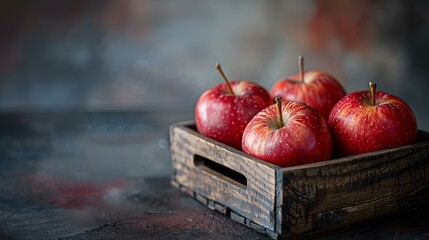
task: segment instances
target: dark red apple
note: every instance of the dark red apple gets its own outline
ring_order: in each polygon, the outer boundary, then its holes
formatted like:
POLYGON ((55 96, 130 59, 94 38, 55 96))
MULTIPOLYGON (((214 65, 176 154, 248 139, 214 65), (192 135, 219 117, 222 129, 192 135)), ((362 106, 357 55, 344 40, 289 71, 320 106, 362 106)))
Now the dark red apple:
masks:
POLYGON ((276 97, 277 104, 273 104, 260 112, 251 120, 245 129, 243 134, 242 147, 243 151, 258 158, 282 167, 292 166, 317 162, 330 159, 332 151, 332 141, 327 124, 318 111, 304 103, 292 101, 282 103, 280 97, 276 97))
POLYGON ((216 66, 226 83, 217 85, 203 93, 198 100, 196 106, 195 115, 197 130, 204 135, 224 143, 238 149, 241 149, 241 142, 243 131, 250 120, 260 111, 273 103, 269 93, 265 88, 253 82, 245 80, 229 82, 218 63, 216 66))
POLYGON ((277 81, 271 89, 271 97, 280 96, 283 100, 290 101, 297 101, 306 103, 320 112, 326 121, 330 112, 333 107, 346 93, 342 85, 332 76, 324 72, 318 71, 311 71, 303 72, 303 58, 299 55, 299 64, 300 72, 290 77, 277 81))
POLYGON ((333 108, 328 120, 328 124, 331 130, 334 142, 335 155, 340 157, 364 153, 401 146, 415 142, 417 133, 417 126, 415 117, 410 107, 401 99, 393 95, 382 92, 376 92, 376 85, 370 82, 370 91, 359 91, 351 93, 340 100, 333 108))

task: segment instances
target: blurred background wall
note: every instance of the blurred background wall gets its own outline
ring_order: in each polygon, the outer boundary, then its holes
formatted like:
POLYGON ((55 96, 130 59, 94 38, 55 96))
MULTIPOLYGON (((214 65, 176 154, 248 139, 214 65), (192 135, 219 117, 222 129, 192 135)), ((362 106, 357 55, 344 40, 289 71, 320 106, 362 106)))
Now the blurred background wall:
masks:
POLYGON ((429 130, 429 106, 429 66, 427 58, 429 51, 429 1, 385 0, 361 0, 267 1, 245 0, 229 1, 189 0, 65 1, 43 0, 39 1, 5 0, 0 2, 0 112, 115 109, 159 110, 188 112, 191 120, 196 100, 203 91, 222 81, 214 66, 219 61, 230 79, 250 79, 269 89, 279 78, 297 73, 297 54, 305 57, 306 70, 317 69, 331 73, 343 84, 348 92, 367 88, 369 81, 378 82, 378 90, 392 93, 406 100, 414 111, 421 129, 429 130))

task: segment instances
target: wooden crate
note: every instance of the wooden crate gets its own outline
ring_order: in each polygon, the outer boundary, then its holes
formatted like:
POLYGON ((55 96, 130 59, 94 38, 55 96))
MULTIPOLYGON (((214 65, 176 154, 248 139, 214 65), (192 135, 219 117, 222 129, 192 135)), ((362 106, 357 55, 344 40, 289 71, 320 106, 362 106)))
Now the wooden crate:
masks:
POLYGON ((173 170, 172 185, 193 197, 208 207, 225 214, 233 219, 273 238, 284 238, 333 229, 384 216, 421 205, 429 200, 429 134, 419 130, 417 143, 397 148, 331 160, 323 162, 292 167, 282 168, 260 160, 245 153, 197 133, 192 122, 173 124, 170 129, 170 139, 173 170))

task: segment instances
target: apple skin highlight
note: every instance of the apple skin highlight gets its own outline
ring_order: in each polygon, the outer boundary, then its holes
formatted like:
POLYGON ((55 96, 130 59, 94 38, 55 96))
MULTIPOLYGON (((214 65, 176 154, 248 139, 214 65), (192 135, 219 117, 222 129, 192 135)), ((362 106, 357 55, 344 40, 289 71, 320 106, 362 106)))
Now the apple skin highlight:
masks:
POLYGON ((273 86, 270 93, 272 97, 279 96, 284 100, 304 102, 320 112, 326 121, 331 110, 340 99, 346 95, 346 93, 343 87, 335 78, 328 74, 320 71, 306 71, 303 76, 303 81, 299 80, 302 74, 298 73, 290 77, 279 80, 273 86))
POLYGON ((249 123, 243 133, 242 147, 243 151, 251 155, 281 167, 285 167, 311 163, 327 160, 331 158, 332 148, 333 144, 327 124, 320 113, 306 104, 299 102, 289 102, 283 101, 281 109, 284 126, 280 128, 278 120, 278 113, 276 105, 272 105, 258 113, 249 123))
POLYGON ((371 95, 370 91, 356 91, 342 98, 334 107, 329 117, 328 122, 335 144, 334 149, 334 155, 337 157, 342 157, 364 153, 391 148, 413 143, 416 141, 417 129, 417 125, 415 117, 410 107, 401 99, 393 95, 382 92, 375 93, 375 105, 371 105, 371 95))
POLYGON ((230 93, 229 89, 225 83, 217 85, 203 93, 198 100, 195 109, 195 115, 197 130, 204 135, 240 150, 243 131, 249 122, 258 112, 272 104, 273 100, 267 90, 255 83, 245 80, 235 81, 230 82, 234 95, 230 93))

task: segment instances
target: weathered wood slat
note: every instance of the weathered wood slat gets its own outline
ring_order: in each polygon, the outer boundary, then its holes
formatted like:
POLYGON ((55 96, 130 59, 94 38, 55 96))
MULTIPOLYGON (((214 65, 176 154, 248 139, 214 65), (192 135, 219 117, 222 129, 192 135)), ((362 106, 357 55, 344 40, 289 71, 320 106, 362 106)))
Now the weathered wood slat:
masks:
POLYGON ((211 209, 216 210, 249 227, 274 238, 287 238, 340 228, 366 220, 382 217, 400 211, 406 210, 425 203, 429 201, 429 134, 419 130, 417 143, 397 148, 295 167, 281 168, 265 162, 216 141, 203 136, 197 132, 192 122, 174 124, 170 130, 170 136, 173 168, 172 185, 179 189, 211 209))
POLYGON ((300 234, 319 229, 354 223, 364 220, 383 216, 424 202, 418 200, 419 195, 427 195, 429 183, 428 143, 417 143, 417 144, 401 147, 396 149, 380 151, 347 158, 329 161, 324 163, 291 168, 285 168, 281 170, 283 178, 283 212, 282 227, 294 234, 300 234))
POLYGON ((171 146, 173 167, 174 171, 173 175, 174 181, 192 190, 196 193, 223 204, 236 209, 235 211, 247 218, 264 227, 274 230, 275 218, 275 204, 276 168, 262 161, 255 159, 250 159, 241 152, 227 146, 218 143, 210 139, 203 137, 190 128, 182 126, 174 126, 171 130, 171 146), (246 185, 217 171, 209 165, 215 165, 211 162, 214 162, 239 173, 246 178, 246 185), (195 164, 196 155, 202 161, 208 161, 204 163, 195 164))

